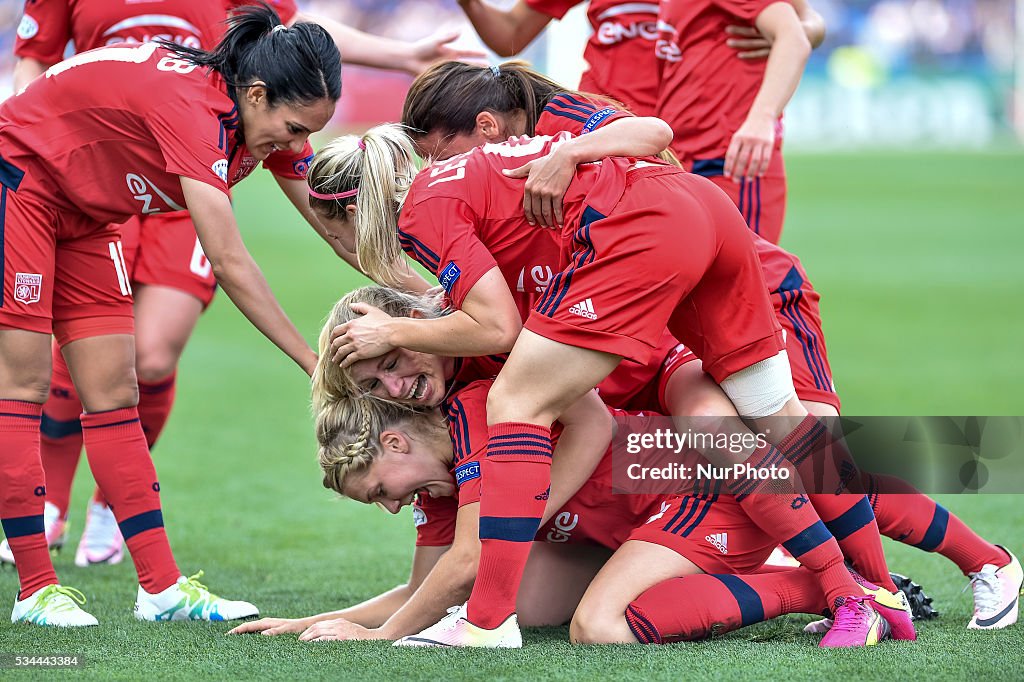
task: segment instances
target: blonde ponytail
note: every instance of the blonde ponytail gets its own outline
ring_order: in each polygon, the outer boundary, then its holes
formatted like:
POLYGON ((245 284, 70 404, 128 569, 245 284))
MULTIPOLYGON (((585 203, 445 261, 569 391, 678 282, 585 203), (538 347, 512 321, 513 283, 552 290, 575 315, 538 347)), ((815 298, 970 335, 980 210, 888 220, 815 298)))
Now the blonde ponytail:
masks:
POLYGON ((310 206, 325 218, 347 220, 346 207, 355 203, 356 250, 360 265, 369 278, 382 284, 397 285, 402 281, 395 267, 402 262, 403 254, 397 235, 399 213, 418 170, 418 163, 412 141, 401 125, 385 124, 370 129, 362 136, 343 136, 329 143, 315 155, 308 172, 307 182, 311 190, 310 206))

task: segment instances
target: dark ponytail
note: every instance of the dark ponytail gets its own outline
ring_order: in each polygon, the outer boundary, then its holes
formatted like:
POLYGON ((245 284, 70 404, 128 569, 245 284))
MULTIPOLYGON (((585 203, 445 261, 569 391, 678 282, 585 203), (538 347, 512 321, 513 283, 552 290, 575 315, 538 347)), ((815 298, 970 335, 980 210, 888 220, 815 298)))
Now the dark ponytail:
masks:
MULTIPOLYGON (((412 129, 413 135, 424 135, 435 131, 445 135, 474 132, 477 114, 483 111, 506 115, 518 110, 525 112, 526 135, 534 135, 537 122, 544 108, 552 98, 561 93, 578 94, 530 68, 526 62, 518 60, 491 67, 454 61, 444 62, 432 66, 419 76, 410 87, 403 109, 402 123, 412 129)), ((606 97, 584 94, 586 98, 614 103, 606 97)))
POLYGON ((266 84, 268 103, 272 107, 280 102, 295 103, 309 103, 324 98, 336 103, 341 93, 341 64, 340 53, 327 31, 317 24, 299 23, 290 28, 284 27, 277 13, 265 3, 240 8, 229 17, 227 32, 212 52, 161 41, 162 45, 187 61, 217 71, 230 86, 237 88, 247 87, 260 80, 266 84))

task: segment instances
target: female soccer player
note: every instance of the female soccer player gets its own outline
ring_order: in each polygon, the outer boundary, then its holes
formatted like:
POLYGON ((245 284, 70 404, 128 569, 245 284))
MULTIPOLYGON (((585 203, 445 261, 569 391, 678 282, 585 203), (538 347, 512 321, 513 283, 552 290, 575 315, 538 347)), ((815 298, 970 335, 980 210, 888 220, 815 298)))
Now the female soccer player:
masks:
POLYGON ((234 17, 222 41, 212 53, 181 45, 118 45, 83 53, 50 69, 21 93, 0 105, 0 223, 3 229, 3 296, 0 318, 0 519, 17 564, 21 587, 11 620, 54 625, 96 624, 58 583, 50 561, 43 527, 44 485, 39 456, 39 421, 48 386, 51 332, 61 345, 86 412, 81 418, 89 464, 113 510, 140 577, 135 616, 147 620, 240 618, 258 613, 253 605, 219 599, 193 579, 182 578, 170 550, 160 511, 159 486, 138 417, 131 298, 116 223, 135 215, 188 209, 218 282, 251 322, 309 374, 318 358, 281 309, 240 238, 226 191, 252 169, 241 165, 246 156, 275 166, 275 152, 301 153, 309 134, 327 124, 341 91, 339 51, 323 28, 306 22, 287 29, 269 8, 247 8, 234 17))
MULTIPOLYGON (((985 540, 954 514, 902 480, 891 476, 862 473, 860 483, 849 482, 848 489, 868 491, 867 499, 857 495, 809 495, 810 500, 838 540, 844 553, 867 578, 892 590, 881 566, 872 561, 871 522, 865 512, 868 505, 883 536, 947 557, 971 580, 976 612, 967 626, 972 629, 998 629, 1016 622, 1015 597, 1023 581, 1019 561, 1005 548, 985 540)), ((492 377, 500 368, 500 358, 455 358, 417 353, 399 347, 379 359, 357 361, 343 371, 327 363, 319 363, 315 377, 314 409, 324 406, 337 396, 358 392, 418 408, 431 407, 472 380, 492 377), (426 388, 421 392, 413 389, 420 381, 426 388)), ((826 417, 838 416, 839 398, 832 387, 825 342, 818 314, 818 296, 798 261, 780 248, 758 239, 758 251, 766 277, 774 282, 772 298, 780 324, 785 328, 796 393, 810 413, 826 417), (821 372, 830 378, 823 383, 821 372)), ((701 362, 681 345, 666 357, 658 376, 645 389, 631 391, 627 409, 661 412, 674 415, 719 418, 736 412, 726 396, 701 370, 701 362)), ((379 311, 390 316, 437 318, 442 312, 417 298, 381 287, 364 287, 344 296, 330 314, 321 343, 329 337, 326 331, 358 317, 361 311, 379 311)), ((638 567, 659 563, 660 557, 647 555, 651 547, 635 544, 620 551, 617 566, 628 576, 638 567)), ((690 510, 684 504, 672 504, 666 511, 665 519, 684 516, 690 510)), ((604 609, 589 618, 611 618, 615 610, 604 609)), ((592 600, 590 605, 611 603, 604 597, 592 600)), ((680 431, 693 425, 692 420, 680 426, 680 431)))
MULTIPOLYGON (((418 628, 438 617, 444 609, 465 599, 476 578, 480 492, 485 483, 481 467, 487 436, 485 405, 491 381, 477 381, 448 397, 443 406, 448 422, 435 412, 411 412, 379 401, 345 399, 322 404, 316 418, 324 485, 360 502, 379 504, 395 514, 404 504, 417 504, 417 557, 412 584, 384 594, 352 608, 293 621, 269 619, 236 627, 232 632, 302 632, 302 640, 400 638, 403 645, 416 645, 418 628), (431 547, 451 548, 439 556, 431 547)), ((646 621, 650 605, 641 595, 664 580, 705 572, 723 574, 722 580, 759 569, 774 543, 751 524, 732 497, 705 494, 682 497, 683 502, 701 505, 705 512, 678 524, 679 529, 661 530, 661 520, 668 517, 674 497, 661 495, 613 495, 611 440, 591 439, 591 447, 606 451, 597 470, 563 507, 549 499, 544 516, 550 518, 536 535, 518 604, 524 623, 555 626, 572 620, 573 641, 631 642, 651 640, 639 626, 636 639, 630 633, 631 624, 646 621), (658 561, 608 575, 601 567, 608 554, 595 548, 616 551, 608 565, 622 569, 617 553, 637 543, 659 548, 658 561), (586 620, 594 610, 582 594, 596 573, 605 587, 604 605, 619 604, 616 622, 586 620), (725 554, 703 540, 704 536, 729 537, 729 552, 725 554)), ((812 577, 794 585, 788 577, 801 574, 790 573, 772 589, 788 586, 803 597, 773 607, 764 588, 762 619, 785 612, 821 613, 827 605, 812 577)), ((680 623, 659 642, 698 637, 692 613, 679 612, 679 602, 666 602, 660 612, 673 613, 680 623)), ((755 622, 746 611, 747 623, 735 618, 736 604, 724 599, 713 607, 715 619, 740 625, 755 622)), ((886 624, 869 608, 878 640, 885 636, 886 624)), ((648 420, 619 411, 611 410, 619 419, 648 420)), ((513 635, 502 646, 520 646, 520 640, 513 635)), ((553 473, 552 486, 558 488, 562 471, 553 473)))
MULTIPOLYGON (((313 163, 309 180, 314 208, 341 214, 327 228, 347 240, 354 233, 361 264, 380 282, 391 275, 376 257, 391 261, 404 240, 409 252, 429 262, 458 312, 439 320, 396 321, 364 318, 337 329, 333 349, 336 361, 349 362, 382 355, 397 346, 452 355, 476 355, 513 350, 492 391, 488 412, 493 428, 488 467, 516 474, 493 473, 521 493, 492 507, 483 499, 481 581, 477 582, 459 631, 444 635, 447 643, 498 639, 514 608, 515 591, 525 558, 526 526, 535 526, 538 505, 527 491, 546 488, 550 453, 548 425, 625 358, 642 363, 649 359, 666 327, 693 348, 745 418, 791 417, 790 426, 769 430, 783 452, 768 444, 743 455, 753 469, 788 465, 783 458, 823 452, 831 438, 796 400, 786 357, 753 247, 735 207, 707 181, 669 166, 613 158, 579 168, 566 196, 567 220, 561 236, 570 267, 554 278, 519 334, 519 311, 508 284, 509 254, 523 246, 516 208, 504 204, 521 190, 501 172, 544 156, 563 139, 536 138, 478 149, 415 174, 411 145, 399 129, 379 128, 338 145, 313 163), (680 216, 686 216, 688 248, 681 262, 674 250, 680 216), (507 518, 531 519, 512 528, 507 518), (719 304, 723 299, 733 302, 728 312, 719 304)), ((820 577, 841 622, 847 617, 843 604, 861 591, 845 570, 840 549, 810 505, 790 505, 777 495, 756 494, 768 478, 759 476, 730 486, 750 517, 785 544, 820 577)), ((770 484, 779 493, 797 495, 795 470, 783 484, 770 484)), ((855 629, 841 628, 843 635, 856 638, 855 629)))
MULTIPOLYGON (((126 268, 135 300, 136 370, 140 386, 139 415, 150 449, 155 444, 174 405, 177 363, 202 311, 209 305, 216 289, 212 269, 199 244, 191 221, 184 211, 134 217, 120 227, 126 268)), ((97 0, 48 0, 27 5, 15 47, 14 91, 19 91, 62 59, 70 40, 78 52, 121 43, 140 43, 161 39, 193 47, 213 49, 224 30, 227 12, 244 4, 245 0, 164 0, 156 10, 147 4, 97 0)), ((63 545, 72 483, 83 443, 79 418, 82 408, 59 348, 54 346, 51 391, 43 410, 41 455, 47 482, 46 531, 50 547, 63 545)), ((473 56, 445 46, 450 37, 407 43, 365 34, 328 19, 309 16, 298 11, 293 0, 276 0, 272 5, 286 25, 307 20, 325 26, 337 45, 344 45, 347 63, 404 70, 416 75, 436 59, 473 56)), ((118 563, 123 555, 123 543, 113 515, 97 488, 90 502, 75 564, 118 563)), ((302 180, 312 150, 274 165, 275 176, 289 180, 302 180)), ((304 193, 289 194, 303 212, 309 208, 304 193)), ((13 561, 8 545, 0 545, 0 561, 13 561)), ((241 162, 246 166, 258 163, 250 155, 241 162)))
POLYGON ((671 124, 676 135, 672 148, 688 170, 709 178, 732 197, 752 231, 769 241, 778 244, 783 227, 786 191, 785 173, 781 152, 783 110, 796 89, 811 49, 824 40, 825 25, 805 0, 786 2, 771 0, 661 0, 658 25, 661 33, 656 51, 660 74, 656 114, 671 124), (734 50, 721 37, 734 24, 755 28, 771 45, 767 59, 738 59, 734 50))

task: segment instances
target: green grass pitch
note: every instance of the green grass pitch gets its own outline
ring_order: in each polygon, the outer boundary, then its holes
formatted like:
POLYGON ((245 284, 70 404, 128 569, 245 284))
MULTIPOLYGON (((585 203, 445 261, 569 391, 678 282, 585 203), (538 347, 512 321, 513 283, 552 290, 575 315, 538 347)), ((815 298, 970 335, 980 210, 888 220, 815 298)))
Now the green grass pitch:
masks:
MULTIPOLYGON (((1024 365, 1021 360, 1024 229, 1024 153, 873 155, 790 156, 791 198, 784 245, 801 256, 823 298, 823 312, 835 378, 849 415, 1024 415, 1024 365)), ((845 678, 1024 679, 1024 624, 999 632, 967 632, 972 600, 964 579, 950 561, 886 541, 891 566, 924 584, 943 617, 920 626, 918 643, 885 643, 867 651, 823 651, 798 629, 809 618, 792 617, 704 643, 654 647, 573 647, 566 643, 567 629, 528 630, 523 651, 398 651, 381 642, 304 644, 292 637, 225 637, 229 625, 136 623, 131 612, 137 582, 131 564, 78 570, 72 562, 74 544, 55 560, 62 581, 84 591, 101 627, 66 632, 0 624, 0 652, 85 654, 88 666, 70 675, 100 679, 512 679, 655 679, 720 678, 736 680, 845 678)), ((160 475, 167 528, 183 572, 206 569, 206 582, 218 593, 255 602, 266 615, 301 616, 353 603, 405 581, 414 534, 408 513, 393 519, 374 508, 337 500, 321 487, 313 447, 305 376, 252 329, 222 294, 205 315, 182 362, 177 408, 154 455, 160 475)), ((235 203, 246 240, 291 316, 312 342, 335 298, 359 283, 261 177, 240 186, 235 203)), ((987 537, 1023 553, 1024 496, 946 496, 941 501, 987 537)), ((72 537, 80 531, 91 480, 82 465, 72 509, 72 537)), ((10 569, 0 573, 4 621, 18 585, 10 569)), ((51 674, 2 671, 5 679, 51 674)))

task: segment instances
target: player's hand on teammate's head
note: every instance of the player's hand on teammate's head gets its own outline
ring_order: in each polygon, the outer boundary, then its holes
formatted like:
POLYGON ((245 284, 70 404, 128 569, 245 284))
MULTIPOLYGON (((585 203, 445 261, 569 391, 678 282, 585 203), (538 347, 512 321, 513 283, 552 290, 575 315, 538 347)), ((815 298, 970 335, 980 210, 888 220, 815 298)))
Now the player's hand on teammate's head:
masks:
POLYGON ((378 357, 387 353, 396 347, 391 343, 390 323, 394 319, 382 310, 366 303, 351 303, 352 310, 362 316, 335 327, 331 335, 331 353, 334 362, 345 368, 360 360, 378 357))
POLYGON ((770 55, 771 42, 761 34, 757 28, 752 26, 731 25, 726 27, 727 38, 725 43, 736 51, 738 58, 747 60, 765 59, 770 55))
POLYGON ((442 61, 484 62, 487 57, 486 53, 476 50, 468 50, 456 48, 449 44, 460 38, 460 31, 452 31, 447 33, 422 39, 412 43, 406 70, 414 76, 418 76, 435 63, 442 61))

